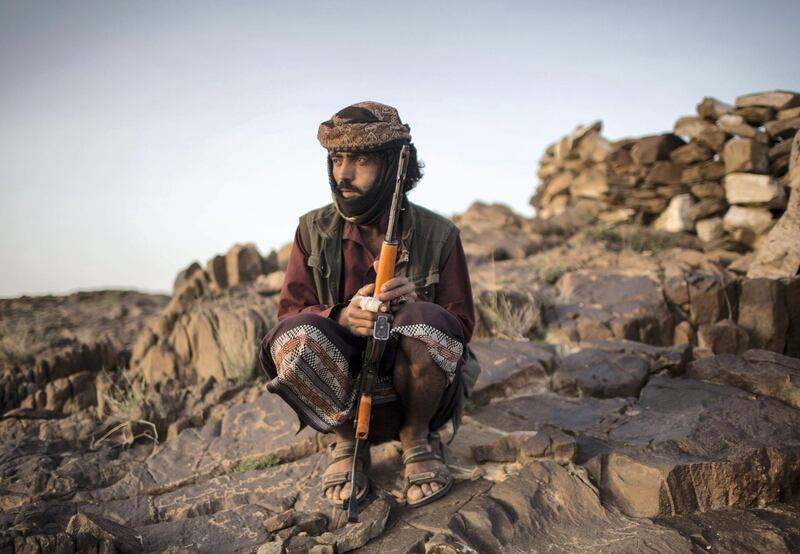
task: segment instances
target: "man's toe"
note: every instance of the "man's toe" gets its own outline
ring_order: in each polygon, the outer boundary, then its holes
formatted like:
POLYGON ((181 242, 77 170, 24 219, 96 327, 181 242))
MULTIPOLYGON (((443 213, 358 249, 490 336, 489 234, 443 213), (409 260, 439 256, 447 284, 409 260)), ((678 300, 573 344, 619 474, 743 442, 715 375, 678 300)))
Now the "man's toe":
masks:
POLYGON ((419 486, 413 485, 408 489, 407 494, 408 499, 414 501, 421 499, 424 495, 419 486))

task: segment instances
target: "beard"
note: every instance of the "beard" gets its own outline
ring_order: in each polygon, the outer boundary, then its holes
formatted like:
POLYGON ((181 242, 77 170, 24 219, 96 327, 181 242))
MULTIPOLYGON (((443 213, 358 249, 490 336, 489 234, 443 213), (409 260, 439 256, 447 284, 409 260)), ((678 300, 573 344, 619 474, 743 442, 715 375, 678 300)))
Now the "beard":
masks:
POLYGON ((332 171, 332 162, 329 155, 328 160, 328 172, 333 201, 338 213, 344 218, 359 225, 371 225, 376 224, 384 213, 389 210, 394 190, 394 175, 397 171, 398 155, 398 149, 390 149, 382 152, 382 166, 380 174, 376 182, 365 193, 357 189, 348 181, 335 182, 332 171), (342 195, 343 190, 358 193, 354 196, 347 198, 342 195))

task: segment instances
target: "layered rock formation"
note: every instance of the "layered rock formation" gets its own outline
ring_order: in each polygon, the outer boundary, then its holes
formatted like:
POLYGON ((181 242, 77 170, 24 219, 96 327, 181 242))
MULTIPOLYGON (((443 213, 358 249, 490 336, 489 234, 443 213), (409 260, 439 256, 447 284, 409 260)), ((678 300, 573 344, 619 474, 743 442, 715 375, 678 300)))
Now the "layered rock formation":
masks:
POLYGON ((145 322, 160 312, 168 301, 167 297, 126 291, 79 292, 65 297, 48 296, 14 299, 0 299, 0 414, 19 407, 73 413, 93 404, 95 376, 104 369, 110 371, 127 365, 135 337, 145 322))
POLYGON ((478 319, 474 348, 483 368, 447 461, 457 483, 446 498, 415 511, 403 506, 401 452, 396 441, 373 447, 371 476, 376 490, 355 525, 319 497, 329 438, 306 429, 297 434, 297 418, 277 396, 266 393, 255 359, 258 340, 274 322, 288 249, 262 257, 252 245, 237 246, 203 266, 195 263, 178 274, 171 298, 122 293, 0 302, 3 354, 0 423, 0 552, 446 552, 792 552, 800 550, 800 300, 798 204, 800 134, 790 149, 797 94, 778 92, 739 97, 736 107, 705 99, 696 117, 679 119, 675 133, 613 143, 601 138, 599 124, 581 129, 549 149, 540 168, 539 216, 525 219, 506 207, 476 204, 457 218, 470 264, 478 319), (725 225, 742 213, 770 213, 763 230, 725 225), (27 340, 24 328, 49 329, 43 339, 27 340), (73 354, 52 357, 66 346, 73 354))

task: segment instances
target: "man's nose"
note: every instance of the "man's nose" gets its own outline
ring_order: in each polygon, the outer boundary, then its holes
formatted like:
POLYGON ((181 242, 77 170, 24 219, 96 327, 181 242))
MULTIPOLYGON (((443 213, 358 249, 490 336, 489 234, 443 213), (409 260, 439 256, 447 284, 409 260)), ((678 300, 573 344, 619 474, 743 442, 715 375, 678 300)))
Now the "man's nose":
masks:
POLYGON ((355 176, 355 165, 353 161, 346 159, 344 159, 341 164, 340 169, 340 180, 347 180, 352 181, 355 176))

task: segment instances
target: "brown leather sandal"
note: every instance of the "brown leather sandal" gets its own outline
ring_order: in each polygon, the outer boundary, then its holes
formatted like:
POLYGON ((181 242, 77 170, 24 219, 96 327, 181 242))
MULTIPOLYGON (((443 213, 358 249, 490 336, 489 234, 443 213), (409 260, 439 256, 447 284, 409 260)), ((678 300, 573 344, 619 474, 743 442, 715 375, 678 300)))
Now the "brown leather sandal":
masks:
MULTIPOLYGON (((361 468, 356 470, 355 477, 355 486, 361 490, 356 499, 359 504, 370 492, 371 484, 366 474, 369 467, 371 458, 369 450, 369 444, 367 443, 360 448, 358 458, 361 463, 361 468)), ((346 471, 342 471, 323 475, 322 482, 322 493, 323 497, 336 507, 346 508, 349 499, 343 500, 336 500, 328 498, 325 494, 326 490, 337 485, 343 485, 350 482, 351 474, 350 468, 346 471)), ((329 460, 329 466, 338 461, 345 459, 351 459, 355 451, 355 443, 347 443, 340 445, 334 443, 330 445, 329 460)))
POLYGON ((410 447, 403 452, 402 459, 404 466, 410 463, 432 460, 436 460, 442 462, 442 467, 432 471, 414 473, 404 477, 404 493, 407 505, 413 508, 424 506, 446 495, 453 486, 454 480, 445 463, 444 446, 438 436, 432 433, 424 443, 410 447), (408 488, 413 485, 420 485, 433 482, 440 483, 441 488, 429 496, 425 496, 417 501, 410 501, 407 497, 408 488))

